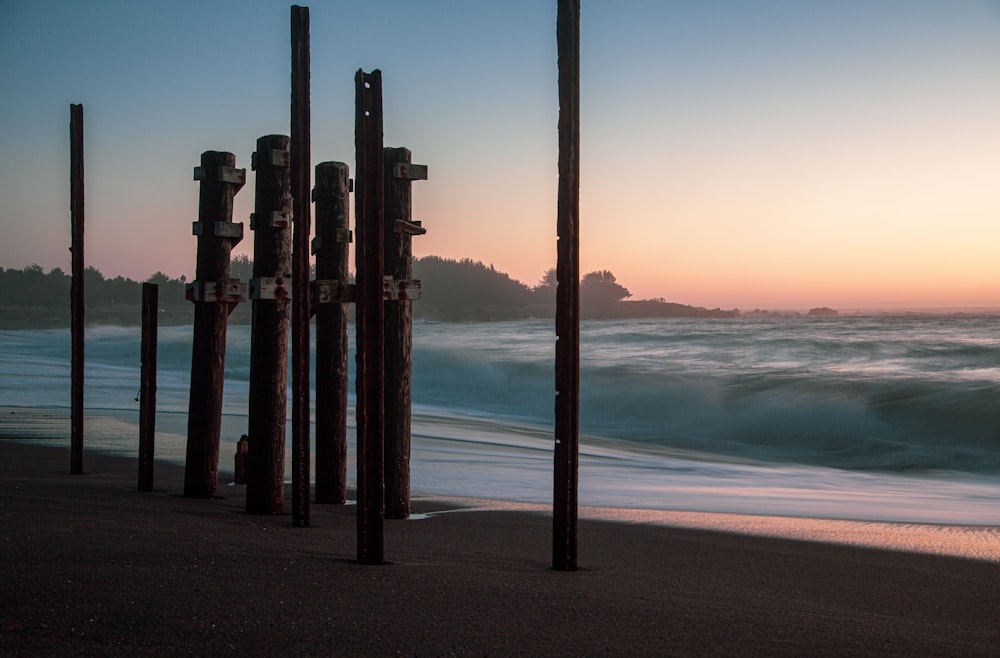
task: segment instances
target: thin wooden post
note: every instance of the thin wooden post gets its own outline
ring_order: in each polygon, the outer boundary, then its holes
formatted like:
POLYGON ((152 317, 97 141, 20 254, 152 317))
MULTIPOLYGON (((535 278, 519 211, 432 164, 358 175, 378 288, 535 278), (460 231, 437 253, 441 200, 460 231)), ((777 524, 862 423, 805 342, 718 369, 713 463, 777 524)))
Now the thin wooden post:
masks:
POLYGON ((156 388, 158 315, 158 286, 145 281, 142 285, 140 379, 140 410, 138 491, 153 491, 153 482, 155 439, 156 388))
POLYGON ((85 308, 84 285, 84 129, 82 104, 71 104, 71 119, 70 123, 71 143, 70 183, 71 187, 71 341, 71 474, 83 474, 84 389, 84 326, 85 308))
POLYGON ((249 284, 249 295, 253 305, 251 336, 249 403, 246 465, 246 512, 252 514, 279 514, 283 511, 285 432, 287 400, 288 340, 292 283, 292 252, 290 231, 292 208, 289 163, 289 136, 269 135, 258 139, 251 167, 256 170, 255 211, 250 223, 254 234, 253 276, 249 284))
POLYGON ((309 343, 310 299, 309 295, 310 202, 310 64, 309 11, 307 7, 291 6, 291 115, 290 168, 294 225, 293 233, 292 376, 292 450, 292 525, 298 527, 309 527, 310 454, 309 343))
POLYGON ((244 285, 229 279, 230 252, 232 247, 242 236, 242 223, 232 224, 233 198, 245 181, 245 170, 235 168, 235 156, 229 152, 206 151, 201 156, 201 166, 195 169, 195 180, 200 180, 199 219, 193 226, 193 233, 198 236, 196 280, 187 285, 186 295, 195 307, 184 490, 184 497, 213 498, 217 487, 226 341, 227 319, 232 306, 244 298, 244 285))
POLYGON ((579 417, 580 331, 579 294, 579 86, 580 0, 559 0, 557 19, 559 108, 558 132, 559 136, 557 224, 558 250, 557 258, 556 377, 553 524, 553 569, 571 571, 577 568, 579 417))
POLYGON ((384 561, 383 546, 383 521, 384 499, 383 476, 384 400, 383 377, 384 370, 383 237, 383 135, 381 70, 366 73, 359 69, 356 74, 356 159, 357 175, 355 204, 357 233, 356 260, 357 291, 356 308, 357 342, 357 431, 358 561, 364 564, 380 564, 384 561))
POLYGON ((317 292, 325 287, 325 293, 320 298, 330 297, 329 302, 316 304, 316 472, 315 499, 317 503, 342 504, 346 503, 347 473, 348 328, 348 298, 347 289, 350 234, 349 225, 349 195, 352 185, 347 164, 340 162, 324 162, 316 166, 314 195, 316 219, 316 236, 313 242, 313 251, 316 255, 317 292))
POLYGON ((405 148, 384 148, 384 275, 394 281, 391 297, 384 310, 385 425, 384 448, 385 519, 407 519, 410 511, 411 390, 412 374, 412 309, 408 289, 412 274, 412 236, 426 233, 419 223, 412 221, 412 180, 427 179, 426 166, 411 164, 411 152, 405 148))

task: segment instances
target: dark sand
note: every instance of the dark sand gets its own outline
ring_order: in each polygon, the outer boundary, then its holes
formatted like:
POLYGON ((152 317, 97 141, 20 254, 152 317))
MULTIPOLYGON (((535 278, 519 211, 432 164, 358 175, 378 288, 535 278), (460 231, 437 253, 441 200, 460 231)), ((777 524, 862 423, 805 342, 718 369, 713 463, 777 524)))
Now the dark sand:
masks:
POLYGON ((1000 655, 1000 563, 692 530, 586 521, 580 527, 581 571, 564 573, 550 571, 550 517, 522 512, 453 512, 421 520, 385 522, 387 566, 361 566, 355 562, 355 507, 310 506, 314 528, 291 528, 289 516, 255 517, 243 514, 243 488, 220 486, 221 499, 210 501, 181 499, 183 469, 157 463, 155 492, 136 492, 136 461, 87 452, 84 476, 69 476, 69 451, 0 439, 0 654, 5 655, 511 655, 844 655, 1000 655))

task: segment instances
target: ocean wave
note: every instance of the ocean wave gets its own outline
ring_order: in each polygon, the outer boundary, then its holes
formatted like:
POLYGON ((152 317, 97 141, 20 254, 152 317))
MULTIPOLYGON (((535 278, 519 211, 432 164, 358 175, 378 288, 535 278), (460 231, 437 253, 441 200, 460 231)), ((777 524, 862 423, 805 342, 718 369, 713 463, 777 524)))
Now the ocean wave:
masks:
MULTIPOLYGON (((885 317, 880 318, 703 320, 660 320, 584 322, 581 343, 581 433, 630 445, 693 451, 769 463, 798 463, 858 471, 1000 473, 1000 421, 1000 346, 993 316, 885 317)), ((478 325, 414 325, 413 404, 443 417, 455 414, 551 428, 554 417, 554 329, 549 321, 527 321, 478 325)), ((65 330, 0 332, 1 392, 8 403, 65 405, 68 399, 69 333, 65 330)), ((138 385, 139 333, 136 328, 87 328, 88 405, 132 410, 138 385)), ((158 365, 160 409, 179 413, 186 409, 191 362, 191 328, 166 326, 159 331, 158 365)), ((244 413, 249 375, 250 328, 236 325, 227 332, 226 413, 244 413)), ((354 365, 352 340, 349 366, 354 365)))

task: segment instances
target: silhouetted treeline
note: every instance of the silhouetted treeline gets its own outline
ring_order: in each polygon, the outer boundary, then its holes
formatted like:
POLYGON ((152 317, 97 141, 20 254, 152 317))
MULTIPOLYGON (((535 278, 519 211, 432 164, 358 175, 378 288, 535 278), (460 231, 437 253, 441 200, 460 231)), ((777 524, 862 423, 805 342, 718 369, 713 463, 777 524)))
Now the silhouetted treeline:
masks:
POLYGON ((532 289, 493 267, 469 259, 453 260, 432 256, 414 259, 412 276, 422 282, 422 300, 413 303, 414 317, 446 321, 483 321, 516 319, 530 317, 529 305, 532 301, 532 289))
MULTIPOLYGON (((468 259, 455 260, 429 256, 414 260, 414 278, 422 281, 422 299, 413 303, 414 318, 442 321, 486 321, 555 317, 557 284, 555 268, 548 270, 535 286, 529 286, 488 265, 468 259)), ((41 266, 34 264, 21 270, 0 268, 0 328, 54 326, 69 326, 71 276, 57 268, 45 272, 41 266)), ((582 317, 591 319, 651 317, 739 317, 739 311, 710 310, 655 300, 627 301, 631 294, 609 270, 589 272, 581 278, 580 298, 582 317)), ((140 321, 141 283, 124 277, 108 278, 91 266, 85 272, 86 319, 92 323, 136 324, 140 321)), ((186 277, 172 278, 158 271, 147 280, 159 286, 160 324, 186 324, 193 321, 193 305, 185 299, 186 277)), ((236 256, 231 263, 230 277, 246 282, 252 277, 252 262, 245 256, 236 256)), ((246 324, 250 323, 252 303, 244 302, 229 316, 232 323, 246 324)))
MULTIPOLYGON (((21 270, 0 268, 0 328, 68 326, 70 322, 70 306, 71 276, 59 268, 55 268, 46 273, 40 265, 33 264, 21 270)), ((141 283, 121 276, 106 278, 97 268, 86 267, 84 275, 85 318, 88 323, 135 324, 140 323, 141 283)), ((166 324, 184 324, 193 320, 193 305, 185 299, 185 276, 175 280, 160 271, 147 280, 159 285, 160 322, 166 324)))
MULTIPOLYGON (((557 281, 555 268, 549 269, 533 288, 488 265, 468 259, 458 261, 430 256, 414 260, 414 278, 421 279, 423 299, 413 305, 414 317, 447 321, 484 321, 529 318, 550 318, 555 316, 557 281)), ((585 274, 581 279, 580 288, 581 316, 586 319, 620 319, 650 317, 726 318, 741 316, 738 310, 707 309, 657 300, 629 301, 631 292, 618 282, 612 271, 600 270, 585 274)))

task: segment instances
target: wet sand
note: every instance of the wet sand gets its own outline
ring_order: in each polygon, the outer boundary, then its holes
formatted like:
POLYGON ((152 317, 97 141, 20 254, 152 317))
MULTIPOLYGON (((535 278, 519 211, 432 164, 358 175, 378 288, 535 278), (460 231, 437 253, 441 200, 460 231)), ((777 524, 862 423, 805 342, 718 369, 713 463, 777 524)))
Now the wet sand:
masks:
POLYGON ((550 571, 551 519, 545 514, 520 511, 445 511, 455 506, 428 498, 414 507, 430 517, 385 523, 387 565, 363 566, 355 563, 355 507, 311 505, 312 528, 291 528, 290 516, 259 517, 243 514, 243 487, 221 485, 216 501, 182 499, 183 468, 158 461, 153 493, 137 493, 136 461, 91 451, 85 454, 85 475, 69 475, 69 449, 0 439, 0 655, 658 655, 996 655, 1000 642, 1000 566, 997 562, 697 529, 583 519, 580 528, 580 571, 564 573, 550 571))

